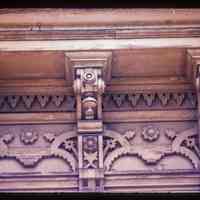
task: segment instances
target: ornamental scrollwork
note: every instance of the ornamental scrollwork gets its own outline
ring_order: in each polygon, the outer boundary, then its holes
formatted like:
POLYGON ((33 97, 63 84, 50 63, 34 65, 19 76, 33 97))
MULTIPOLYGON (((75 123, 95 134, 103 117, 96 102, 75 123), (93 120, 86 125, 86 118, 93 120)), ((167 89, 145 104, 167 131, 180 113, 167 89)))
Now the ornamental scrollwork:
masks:
POLYGON ((78 157, 77 146, 77 139, 75 131, 60 133, 62 134, 58 135, 51 133, 47 133, 43 135, 43 139, 50 145, 47 147, 40 147, 38 148, 31 146, 39 140, 39 134, 34 130, 23 130, 19 135, 19 136, 15 136, 11 133, 5 134, 0 137, 0 158, 13 158, 17 160, 21 164, 25 167, 33 167, 37 164, 43 159, 51 157, 58 157, 66 161, 70 166, 72 171, 76 171, 78 157), (18 151, 15 151, 14 147, 10 144, 18 137, 22 144, 18 149, 18 151))
MULTIPOLYGON (((197 146, 195 138, 197 135, 195 127, 181 132, 177 132, 172 129, 166 129, 165 132, 166 137, 172 142, 167 146, 158 146, 155 144, 151 145, 151 148, 145 148, 140 145, 137 145, 137 143, 133 143, 135 135, 139 134, 133 130, 134 135, 131 139, 124 134, 119 133, 115 131, 105 130, 104 137, 104 162, 105 170, 110 171, 114 162, 123 156, 129 155, 130 156, 136 156, 141 159, 147 164, 155 164, 163 158, 167 156, 174 155, 179 155, 184 157, 189 160, 195 169, 199 169, 200 156, 200 152, 197 146)), ((142 128, 140 135, 143 137, 144 134, 150 134, 146 136, 146 142, 151 143, 158 139, 159 134, 159 129, 153 126, 148 126, 142 130, 142 128), (151 134, 147 133, 150 131, 151 134)))
MULTIPOLYGON (((109 93, 103 94, 103 100, 102 102, 104 110, 114 110, 126 108, 132 109, 144 107, 148 109, 155 108, 166 109, 169 107, 192 108, 196 108, 197 104, 197 97, 195 91, 175 91, 171 92, 167 91, 160 92, 154 91, 150 92, 140 91, 141 92, 130 93, 109 93)), ((65 95, 61 94, 55 95, 49 95, 45 94, 41 95, 36 95, 31 94, 27 95, 0 95, 0 112, 12 112, 17 110, 17 112, 44 111, 75 111, 76 103, 76 97, 72 95, 65 95)), ((94 97, 90 97, 84 101, 85 106, 86 108, 89 101, 94 105, 96 104, 94 97)), ((93 106, 89 109, 88 113, 94 112, 93 106)), ((87 76, 85 76, 84 83, 91 84, 86 80, 87 76)), ((103 90, 104 86, 101 82, 101 90, 103 90)), ((90 72, 91 75, 90 82, 94 76, 90 72)), ((77 87, 79 87, 79 83, 77 83, 77 87)))

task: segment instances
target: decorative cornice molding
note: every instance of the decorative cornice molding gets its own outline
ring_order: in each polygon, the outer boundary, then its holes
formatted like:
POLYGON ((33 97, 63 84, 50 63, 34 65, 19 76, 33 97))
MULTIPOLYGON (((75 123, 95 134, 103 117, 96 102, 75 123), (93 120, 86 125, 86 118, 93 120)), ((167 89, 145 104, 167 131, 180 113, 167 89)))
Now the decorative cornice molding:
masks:
POLYGON ((23 39, 24 40, 65 40, 81 40, 85 39, 89 40, 94 39, 129 39, 133 38, 137 39, 142 38, 158 38, 167 37, 171 38, 175 37, 179 38, 188 37, 198 37, 200 34, 200 29, 199 25, 171 25, 165 26, 161 25, 151 26, 133 26, 125 27, 127 26, 115 27, 116 26, 110 27, 89 27, 86 31, 84 27, 71 28, 67 27, 43 27, 35 25, 37 26, 25 27, 24 28, 2 27, 0 25, 0 40, 5 41, 14 41, 23 39))
MULTIPOLYGON (((131 92, 127 93, 127 92, 114 93, 106 92, 103 96, 103 111, 118 111, 122 110, 145 109, 151 109, 166 110, 170 108, 174 108, 182 109, 191 108, 195 109, 197 105, 197 97, 195 91, 188 90, 182 91, 179 90, 175 91, 161 91, 151 91, 131 92)), ((75 107, 76 103, 74 95, 48 95, 44 93, 43 95, 32 95, 34 94, 26 95, 0 95, 0 113, 17 112, 33 112, 38 111, 42 112, 57 111, 64 111, 68 112, 71 111, 75 111, 75 107)))
POLYGON ((166 25, 179 23, 182 24, 188 24, 196 22, 198 24, 199 19, 200 15, 199 13, 199 9, 113 9, 108 9, 1 9, 0 11, 1 25, 5 24, 6 25, 41 25, 39 26, 48 25, 55 25, 78 26, 86 24, 90 26, 94 24, 102 25, 125 24, 137 24, 141 25, 152 24, 166 24, 166 25))

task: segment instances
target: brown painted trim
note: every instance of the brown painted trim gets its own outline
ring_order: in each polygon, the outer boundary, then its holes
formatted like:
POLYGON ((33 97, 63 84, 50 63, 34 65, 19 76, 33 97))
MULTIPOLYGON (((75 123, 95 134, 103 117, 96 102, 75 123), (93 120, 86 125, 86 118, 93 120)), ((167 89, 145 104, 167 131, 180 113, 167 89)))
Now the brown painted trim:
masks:
POLYGON ((159 24, 163 24, 192 23, 196 23, 200 21, 200 9, 0 9, 0 24, 8 26, 11 25, 65 25, 72 26, 83 25, 83 24, 88 26, 93 24, 97 25, 101 25, 132 24, 159 24))
POLYGON ((83 40, 69 40, 37 41, 0 41, 0 51, 77 51, 102 50, 125 49, 130 49, 153 48, 200 48, 200 37, 189 37, 187 38, 158 38, 128 39, 121 39, 117 40, 115 39, 83 40))
MULTIPOLYGON (((104 123, 109 123, 142 122, 152 122, 179 121, 192 121, 197 119, 197 114, 196 110, 169 110, 167 111, 132 111, 110 112, 104 112, 103 115, 103 119, 104 123)), ((75 112, 67 112, 63 113, 59 112, 53 112, 49 113, 10 113, 0 114, 0 125, 13 124, 34 124, 65 123, 63 124, 70 123, 75 123, 76 121, 76 117, 75 112)))

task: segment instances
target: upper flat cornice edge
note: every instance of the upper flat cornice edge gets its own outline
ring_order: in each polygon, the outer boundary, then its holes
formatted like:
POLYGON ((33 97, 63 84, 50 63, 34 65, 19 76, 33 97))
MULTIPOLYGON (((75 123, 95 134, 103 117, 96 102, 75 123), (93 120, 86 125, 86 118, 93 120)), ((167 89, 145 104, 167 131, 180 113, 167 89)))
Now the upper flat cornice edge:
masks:
POLYGON ((181 25, 200 24, 200 9, 125 9, 113 9, 108 9, 0 9, 0 27, 31 26, 65 26, 69 27, 84 26, 124 26, 163 25, 181 25))

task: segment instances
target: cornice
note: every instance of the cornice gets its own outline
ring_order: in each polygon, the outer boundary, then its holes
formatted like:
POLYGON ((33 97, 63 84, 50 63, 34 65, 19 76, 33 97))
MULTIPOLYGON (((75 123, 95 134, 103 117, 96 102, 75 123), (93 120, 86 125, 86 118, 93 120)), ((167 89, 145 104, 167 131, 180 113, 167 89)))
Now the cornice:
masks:
POLYGON ((132 24, 136 25, 153 24, 172 24, 183 23, 190 24, 188 23, 200 22, 199 18, 200 14, 199 9, 1 9, 0 11, 1 25, 32 25, 49 25, 60 25, 77 26, 82 24, 87 25, 107 25, 132 24))
POLYGON ((0 9, 0 40, 59 40, 88 39, 86 40, 95 39, 114 39, 145 38, 180 37, 198 37, 200 34, 200 28, 199 24, 200 20, 200 9, 0 9))

